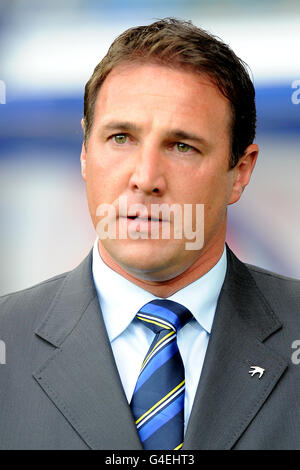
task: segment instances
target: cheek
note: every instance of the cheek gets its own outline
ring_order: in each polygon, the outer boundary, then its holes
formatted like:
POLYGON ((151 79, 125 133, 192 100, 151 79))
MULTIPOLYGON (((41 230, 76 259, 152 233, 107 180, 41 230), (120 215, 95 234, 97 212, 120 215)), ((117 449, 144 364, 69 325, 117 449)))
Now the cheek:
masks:
POLYGON ((183 195, 185 200, 190 203, 211 204, 215 198, 218 190, 219 182, 216 174, 212 171, 208 171, 204 167, 203 169, 190 172, 184 176, 184 184, 182 180, 176 187, 176 191, 179 193, 180 189, 183 195))
POLYGON ((215 168, 206 168, 206 171, 204 170, 194 174, 193 178, 189 177, 185 192, 187 201, 190 202, 200 204, 204 204, 205 217, 209 222, 213 218, 218 219, 224 215, 231 194, 233 181, 232 175, 227 170, 221 171, 215 168))
POLYGON ((96 214, 99 203, 108 202, 104 199, 108 196, 107 192, 108 192, 106 173, 100 165, 96 159, 89 155, 87 158, 86 171, 86 191, 88 203, 90 214, 94 224, 95 224, 96 220, 96 214))
POLYGON ((222 221, 225 215, 226 215, 227 207, 231 193, 232 187, 232 178, 227 173, 213 180, 207 196, 207 203, 205 208, 206 214, 206 219, 208 224, 211 225, 217 224, 222 221))
POLYGON ((91 156, 87 163, 87 176, 86 183, 88 198, 94 209, 101 203, 111 203, 115 202, 126 188, 128 183, 128 173, 120 161, 116 162, 111 159, 107 158, 105 160, 100 157, 91 156))

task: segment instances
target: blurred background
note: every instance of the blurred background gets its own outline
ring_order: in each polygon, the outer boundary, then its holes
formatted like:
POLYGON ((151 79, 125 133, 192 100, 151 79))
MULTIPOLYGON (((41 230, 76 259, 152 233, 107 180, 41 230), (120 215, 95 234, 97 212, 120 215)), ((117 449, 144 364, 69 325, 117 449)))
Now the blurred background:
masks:
POLYGON ((300 179, 300 4, 299 0, 184 0, 64 0, 0 0, 0 225, 0 295, 27 287, 47 278, 75 267, 89 251, 95 239, 95 233, 89 217, 84 184, 80 175, 80 155, 82 139, 80 120, 82 115, 84 86, 95 66, 103 57, 113 39, 124 30, 132 26, 151 23, 154 19, 170 16, 186 19, 220 37, 250 66, 257 94, 258 128, 256 141, 260 146, 260 155, 251 182, 239 203, 229 209, 228 243, 242 260, 288 276, 300 278, 300 219, 299 215, 300 179))

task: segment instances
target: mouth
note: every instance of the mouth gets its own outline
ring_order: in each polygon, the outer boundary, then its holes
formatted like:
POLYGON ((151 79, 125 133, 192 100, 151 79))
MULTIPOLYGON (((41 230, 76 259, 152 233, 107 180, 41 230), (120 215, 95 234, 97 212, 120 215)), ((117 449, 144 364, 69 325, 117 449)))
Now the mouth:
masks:
POLYGON ((144 222, 166 222, 165 218, 163 218, 162 214, 158 213, 156 217, 151 211, 152 210, 148 210, 132 209, 132 210, 129 208, 128 212, 122 213, 119 214, 120 218, 124 218, 128 220, 129 221, 144 222))
POLYGON ((149 215, 139 214, 130 215, 128 214, 120 217, 120 222, 122 227, 127 227, 129 231, 128 233, 138 233, 151 234, 151 238, 158 238, 160 231, 165 225, 170 223, 158 216, 157 217, 149 215))
POLYGON ((132 220, 144 222, 144 221, 149 222, 161 222, 164 220, 161 218, 155 218, 150 216, 146 217, 145 217, 138 215, 127 215, 127 217, 125 217, 129 220, 132 220))

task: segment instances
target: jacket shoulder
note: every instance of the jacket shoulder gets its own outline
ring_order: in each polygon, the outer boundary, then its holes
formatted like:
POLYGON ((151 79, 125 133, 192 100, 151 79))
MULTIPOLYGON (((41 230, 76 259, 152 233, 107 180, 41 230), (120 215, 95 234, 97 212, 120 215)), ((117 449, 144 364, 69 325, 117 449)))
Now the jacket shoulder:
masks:
POLYGON ((50 305, 55 295, 63 283, 68 274, 67 272, 53 277, 31 287, 12 293, 0 297, 0 325, 4 326, 7 321, 11 324, 13 320, 20 321, 22 317, 27 321, 32 317, 36 318, 37 315, 41 312, 46 312, 50 305))
POLYGON ((254 265, 246 264, 247 267, 256 281, 261 282, 272 285, 279 285, 283 287, 299 290, 300 288, 300 280, 276 273, 270 271, 254 265))
POLYGON ((246 265, 251 274, 254 279, 256 284, 274 310, 278 312, 284 312, 286 316, 292 315, 298 322, 300 319, 300 280, 275 273, 253 265, 246 265))

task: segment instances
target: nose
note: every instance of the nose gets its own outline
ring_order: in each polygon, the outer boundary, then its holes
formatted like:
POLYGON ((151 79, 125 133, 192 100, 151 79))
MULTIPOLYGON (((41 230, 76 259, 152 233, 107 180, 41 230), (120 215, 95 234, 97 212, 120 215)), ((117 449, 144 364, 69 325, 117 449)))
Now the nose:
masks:
POLYGON ((141 192, 148 195, 162 196, 166 190, 166 181, 163 166, 162 156, 159 150, 153 146, 149 145, 143 147, 138 154, 134 171, 130 179, 130 189, 135 192, 141 192))

